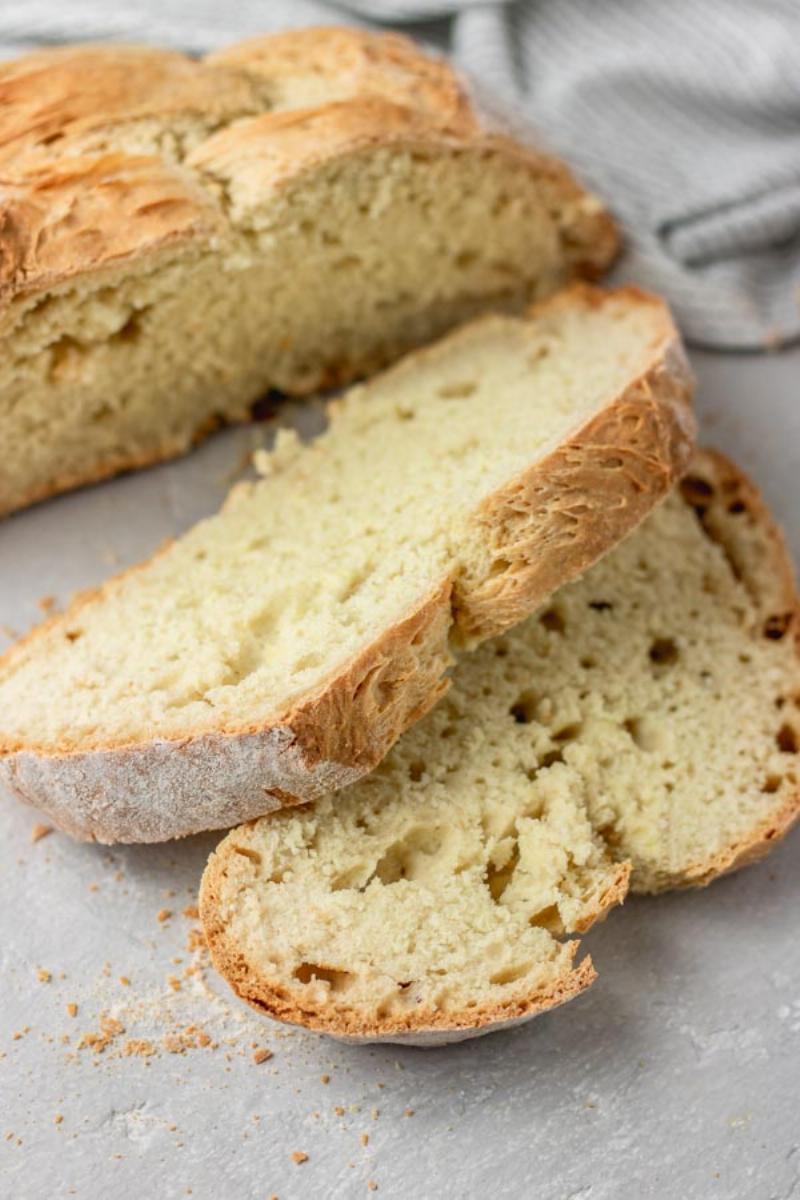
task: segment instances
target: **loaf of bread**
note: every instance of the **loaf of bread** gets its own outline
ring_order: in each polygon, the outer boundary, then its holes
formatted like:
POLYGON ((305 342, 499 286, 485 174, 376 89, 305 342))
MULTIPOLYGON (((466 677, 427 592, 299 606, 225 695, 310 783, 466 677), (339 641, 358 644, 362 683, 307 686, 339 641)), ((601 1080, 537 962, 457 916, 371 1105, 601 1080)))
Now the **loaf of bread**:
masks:
POLYGON ((677 494, 658 508, 634 534, 526 622, 460 660, 449 696, 402 738, 373 775, 311 807, 275 814, 230 832, 208 864, 201 890, 202 917, 214 962, 240 996, 268 1015, 346 1038, 426 1043, 468 1037, 528 1018, 586 988, 595 974, 587 957, 574 965, 577 942, 569 939, 623 898, 629 869, 633 890, 647 892, 704 883, 765 853, 800 813, 800 670, 797 604, 791 568, 782 539, 756 491, 735 467, 715 454, 701 454, 677 494))
POLYGON ((39 52, 0 69, 0 514, 68 488, 179 453, 218 423, 244 418, 269 389, 300 395, 361 376, 472 315, 489 310, 518 310, 577 275, 594 276, 607 265, 617 245, 613 225, 597 200, 582 190, 562 164, 481 129, 453 72, 399 36, 326 28, 260 38, 197 62, 176 53, 126 46, 84 46, 39 52))
POLYGON ((293 802, 320 797, 374 768, 398 736, 445 692, 452 649, 469 647, 518 623, 558 586, 581 572, 630 531, 669 490, 688 462, 693 438, 689 375, 672 321, 663 303, 632 288, 603 293, 582 284, 542 304, 528 317, 482 317, 338 400, 328 432, 307 447, 288 434, 263 461, 264 480, 236 488, 225 508, 144 564, 83 597, 10 650, 0 662, 0 779, 74 835, 106 841, 159 840, 232 824, 293 802))

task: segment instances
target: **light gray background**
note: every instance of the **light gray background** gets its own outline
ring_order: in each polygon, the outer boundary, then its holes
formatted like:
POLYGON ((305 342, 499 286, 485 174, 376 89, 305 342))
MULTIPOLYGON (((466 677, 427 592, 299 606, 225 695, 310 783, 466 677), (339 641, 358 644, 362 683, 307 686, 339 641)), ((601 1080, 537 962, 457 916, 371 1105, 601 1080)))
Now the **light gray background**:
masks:
MULTIPOLYGON (((765 862, 700 893, 629 902, 586 939, 601 978, 581 999, 519 1030, 444 1049, 355 1048, 281 1028, 244 1011, 209 969, 183 977, 193 958, 183 948, 193 921, 179 914, 193 896, 213 835, 167 846, 107 849, 74 844, 57 832, 32 844, 36 814, 6 800, 1 807, 0 941, 2 980, 0 1047, 0 1196, 12 1200, 70 1197, 157 1200, 191 1194, 194 1200, 295 1200, 367 1196, 373 1180, 379 1198, 516 1197, 534 1200, 785 1200, 800 1196, 800 946, 796 933, 800 836, 792 837, 765 862), (126 1027, 101 1054, 76 1047, 81 1033, 97 1030, 101 1011, 111 1012, 126 1027), (218 1045, 172 1055, 161 1039, 194 1022, 218 1045), (152 1040, 159 1051, 148 1058, 123 1054, 127 1038, 152 1040), (252 1063, 253 1043, 273 1049, 270 1062, 252 1063), (309 1154, 302 1166, 290 1160, 295 1149, 309 1154), (170 973, 182 980, 179 993, 166 982, 170 973), (164 906, 175 911, 171 920, 156 920, 164 906)), ((221 434, 184 460, 48 503, 0 524, 0 621, 20 633, 41 616, 36 600, 50 593, 60 600, 140 557, 217 505, 253 442, 268 432, 266 426, 221 434)), ((694 355, 705 438, 734 454, 762 485, 800 552, 800 350, 762 357, 694 355)), ((315 414, 293 409, 308 429, 315 414)))

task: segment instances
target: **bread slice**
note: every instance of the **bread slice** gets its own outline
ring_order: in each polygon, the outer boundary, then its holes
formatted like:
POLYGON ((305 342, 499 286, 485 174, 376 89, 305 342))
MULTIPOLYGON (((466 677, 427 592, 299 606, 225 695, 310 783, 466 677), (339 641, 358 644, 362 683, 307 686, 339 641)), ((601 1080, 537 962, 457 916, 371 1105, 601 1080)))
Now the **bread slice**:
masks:
POLYGON ((689 459, 693 430, 687 369, 670 316, 661 302, 629 288, 607 293, 579 287, 546 303, 528 318, 485 317, 410 358, 338 402, 329 430, 308 448, 287 434, 264 460, 265 480, 237 488, 220 515, 202 523, 138 570, 121 575, 27 637, 0 661, 0 775, 18 795, 41 806, 68 832, 101 840, 158 840, 234 823, 298 800, 317 798, 373 769, 400 734, 444 693, 452 645, 473 645, 522 619, 558 585, 583 570, 633 527, 668 490, 689 459))
POLYGON ((453 72, 400 37, 334 29, 301 31, 254 40, 198 63, 178 54, 139 47, 85 46, 43 52, 0 66, 0 430, 5 465, 0 476, 0 514, 65 489, 179 453, 221 421, 241 420, 270 388, 300 395, 362 376, 480 311, 521 309, 575 276, 598 274, 613 256, 617 239, 610 219, 561 164, 502 137, 483 133, 453 72))
POLYGON ((532 618, 459 662, 449 696, 402 738, 374 774, 313 807, 270 816, 230 832, 210 860, 201 888, 201 910, 214 962, 240 996, 269 1015, 339 1036, 420 1042, 470 1036, 531 1015, 578 992, 594 975, 587 959, 573 966, 577 942, 564 939, 622 898, 629 865, 636 892, 703 883, 766 852, 800 812, 800 671, 797 603, 784 541, 753 487, 730 462, 709 453, 699 455, 679 492, 658 508, 634 534, 532 618))

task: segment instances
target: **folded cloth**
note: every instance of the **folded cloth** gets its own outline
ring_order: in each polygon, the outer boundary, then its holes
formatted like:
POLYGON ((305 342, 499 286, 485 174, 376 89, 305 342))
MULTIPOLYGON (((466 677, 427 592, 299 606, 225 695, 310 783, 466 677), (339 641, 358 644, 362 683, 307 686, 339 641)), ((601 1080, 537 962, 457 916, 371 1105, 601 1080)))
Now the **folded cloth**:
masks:
POLYGON ((138 40, 202 51, 257 32, 295 25, 352 20, 404 27, 450 53, 473 81, 484 107, 567 158, 587 182, 606 198, 624 226, 627 250, 616 272, 667 295, 690 341, 724 348, 759 349, 800 337, 800 6, 797 0, 534 0, 514 3, 485 0, 346 0, 332 5, 309 0, 240 0, 236 5, 220 5, 218 0, 138 0, 135 6, 108 5, 108 0, 5 0, 0 10, 0 48, 6 55, 38 44, 88 38, 138 40))

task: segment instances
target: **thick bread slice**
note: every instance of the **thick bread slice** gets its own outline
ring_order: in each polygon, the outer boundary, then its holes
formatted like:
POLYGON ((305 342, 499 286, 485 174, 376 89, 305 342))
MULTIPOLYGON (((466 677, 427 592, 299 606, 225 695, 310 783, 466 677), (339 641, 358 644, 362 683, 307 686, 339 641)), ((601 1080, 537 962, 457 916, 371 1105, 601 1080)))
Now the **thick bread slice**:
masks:
POLYGON ((453 71, 401 38, 343 30, 306 30, 245 43, 201 64, 175 53, 136 47, 86 47, 42 52, 0 67, 0 502, 0 514, 70 487, 182 452, 220 421, 243 419, 269 388, 300 395, 362 376, 480 311, 518 309, 578 275, 594 276, 608 264, 617 244, 612 222, 595 198, 582 191, 563 164, 480 129, 453 71))
POLYGON ((230 824, 295 801, 316 798, 372 770, 403 730, 443 695, 452 644, 474 644, 518 622, 561 583, 581 572, 634 527, 670 488, 689 460, 694 424, 687 402, 691 382, 675 330, 664 304, 631 288, 606 293, 579 286, 540 306, 529 318, 483 317, 338 401, 329 431, 307 448, 288 435, 264 461, 267 479, 236 488, 221 515, 202 523, 147 564, 84 596, 9 652, 0 664, 0 773, 18 795, 45 808, 57 823, 79 836, 108 840, 157 840, 230 824))
POLYGON ((637 892, 701 884, 766 852, 800 813, 800 670, 797 602, 783 539, 751 484, 728 461, 709 453, 699 455, 679 492, 658 508, 632 536, 525 623, 460 661, 449 696, 402 738, 374 774, 310 809, 276 814, 232 831, 211 858, 201 888, 201 910, 214 962, 240 996, 269 1015, 340 1036, 427 1042, 432 1035, 466 1037, 527 1016, 575 992, 590 979, 587 963, 571 968, 575 943, 558 941, 622 897, 629 864, 637 892))

